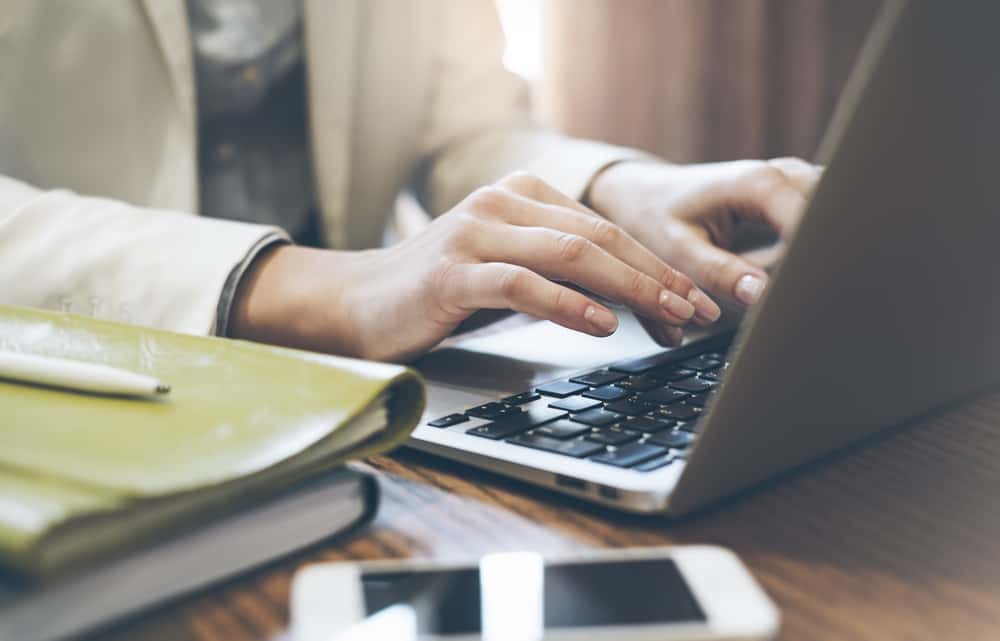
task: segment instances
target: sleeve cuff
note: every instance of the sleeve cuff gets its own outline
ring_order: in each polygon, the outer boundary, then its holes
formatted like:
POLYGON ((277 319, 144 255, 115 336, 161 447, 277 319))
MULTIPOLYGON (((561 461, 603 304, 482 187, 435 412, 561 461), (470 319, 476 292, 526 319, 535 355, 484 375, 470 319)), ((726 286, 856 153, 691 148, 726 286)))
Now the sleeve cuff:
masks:
POLYGON ((224 337, 228 335, 229 322, 235 295, 244 276, 249 267, 264 250, 276 245, 289 244, 289 238, 280 232, 274 231, 263 236, 250 248, 240 262, 235 265, 228 275, 222 289, 217 307, 216 317, 212 333, 217 336, 224 337))

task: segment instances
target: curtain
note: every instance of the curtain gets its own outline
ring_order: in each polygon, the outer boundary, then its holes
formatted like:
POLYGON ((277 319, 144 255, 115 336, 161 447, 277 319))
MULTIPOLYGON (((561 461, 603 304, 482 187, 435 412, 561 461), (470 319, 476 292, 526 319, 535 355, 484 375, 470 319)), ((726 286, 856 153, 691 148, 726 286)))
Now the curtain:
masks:
POLYGON ((679 162, 790 155, 813 158, 833 108, 881 3, 876 0, 545 0, 545 69, 540 108, 545 120, 570 134, 638 147, 679 162))

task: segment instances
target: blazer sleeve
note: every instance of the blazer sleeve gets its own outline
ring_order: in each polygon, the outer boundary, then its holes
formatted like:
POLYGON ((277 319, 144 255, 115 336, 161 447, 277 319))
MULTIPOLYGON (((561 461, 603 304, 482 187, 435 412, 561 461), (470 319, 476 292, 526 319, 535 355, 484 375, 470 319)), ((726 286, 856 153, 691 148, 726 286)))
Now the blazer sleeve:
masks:
POLYGON ((284 232, 276 228, 204 218, 182 212, 142 208, 103 198, 88 197, 61 190, 41 190, 12 178, 0 176, 0 303, 61 310, 188 333, 212 333, 219 329, 217 316, 225 314, 229 305, 219 305, 228 284, 232 288, 240 272, 261 247, 286 239, 284 232))
POLYGON ((429 118, 422 149, 427 160, 418 189, 426 206, 435 214, 445 211, 475 189, 514 171, 525 171, 535 174, 570 196, 580 199, 598 171, 617 161, 633 158, 652 158, 643 152, 586 140, 570 138, 539 127, 532 121, 528 87, 524 80, 502 67, 504 38, 493 0, 436 0, 438 30, 434 55, 433 85, 429 118))

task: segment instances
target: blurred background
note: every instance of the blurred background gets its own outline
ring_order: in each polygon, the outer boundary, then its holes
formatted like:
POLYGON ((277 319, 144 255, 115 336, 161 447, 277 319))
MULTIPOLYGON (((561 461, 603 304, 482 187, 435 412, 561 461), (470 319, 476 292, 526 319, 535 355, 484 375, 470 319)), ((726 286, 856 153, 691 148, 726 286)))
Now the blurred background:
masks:
POLYGON ((673 161, 687 162, 795 155, 813 159, 837 98, 881 3, 877 0, 497 0, 508 42, 505 65, 529 79, 535 88, 535 107, 542 121, 570 134, 641 148, 673 161))

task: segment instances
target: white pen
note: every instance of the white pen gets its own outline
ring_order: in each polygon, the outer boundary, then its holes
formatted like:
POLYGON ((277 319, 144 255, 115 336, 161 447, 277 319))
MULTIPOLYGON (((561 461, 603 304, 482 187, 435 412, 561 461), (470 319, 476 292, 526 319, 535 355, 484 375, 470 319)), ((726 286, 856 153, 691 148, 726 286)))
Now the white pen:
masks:
POLYGON ((105 365, 47 356, 0 351, 0 379, 7 379, 98 394, 128 396, 149 396, 167 394, 171 386, 153 377, 105 365))

